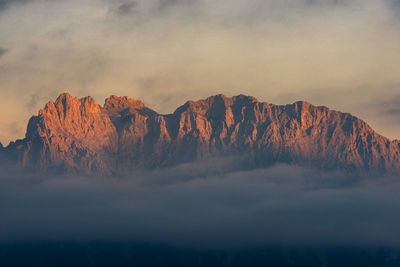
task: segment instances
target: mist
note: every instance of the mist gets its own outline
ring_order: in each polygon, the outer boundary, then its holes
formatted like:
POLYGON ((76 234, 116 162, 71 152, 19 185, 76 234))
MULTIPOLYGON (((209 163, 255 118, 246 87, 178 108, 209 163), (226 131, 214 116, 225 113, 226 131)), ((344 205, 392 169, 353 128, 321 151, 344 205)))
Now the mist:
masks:
POLYGON ((119 178, 72 176, 12 175, 2 174, 0 181, 0 242, 53 241, 122 241, 164 244, 183 247, 216 248, 239 248, 262 245, 333 246, 376 247, 383 246, 398 247, 400 232, 400 198, 399 194, 400 184, 398 177, 371 177, 339 172, 327 172, 287 165, 277 165, 270 168, 247 171, 236 171, 230 160, 209 162, 182 165, 168 169, 152 171, 139 171, 133 175, 119 178))

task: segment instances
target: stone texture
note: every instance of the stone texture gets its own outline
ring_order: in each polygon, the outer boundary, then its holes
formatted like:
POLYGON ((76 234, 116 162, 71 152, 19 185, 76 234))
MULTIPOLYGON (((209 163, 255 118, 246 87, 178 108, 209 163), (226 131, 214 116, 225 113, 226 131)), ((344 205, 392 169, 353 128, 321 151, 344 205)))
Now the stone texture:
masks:
POLYGON ((259 102, 253 97, 240 95, 229 98, 222 95, 213 96, 203 100, 187 102, 172 114, 162 115, 148 108, 140 101, 125 97, 110 96, 102 108, 90 97, 79 99, 64 93, 54 102, 50 102, 35 116, 30 119, 25 139, 12 143, 4 150, 17 160, 23 166, 45 171, 61 171, 103 174, 121 174, 140 168, 156 168, 218 156, 239 156, 246 159, 243 164, 248 167, 264 167, 279 162, 291 163, 326 169, 342 169, 400 173, 400 141, 392 141, 374 132, 368 124, 347 113, 343 113, 323 107, 318 107, 302 101, 283 106, 259 102))

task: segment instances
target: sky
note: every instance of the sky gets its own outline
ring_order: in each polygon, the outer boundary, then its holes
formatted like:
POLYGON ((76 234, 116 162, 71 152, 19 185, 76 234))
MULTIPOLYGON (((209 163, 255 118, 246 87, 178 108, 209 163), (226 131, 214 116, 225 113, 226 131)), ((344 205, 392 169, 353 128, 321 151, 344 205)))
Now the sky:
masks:
POLYGON ((286 104, 301 100, 351 113, 366 121, 378 132, 392 139, 400 139, 400 0, 219 0, 0 0, 0 140, 5 146, 10 141, 24 136, 28 120, 48 101, 53 100, 63 91, 79 97, 92 95, 100 105, 108 95, 125 95, 141 100, 149 107, 161 113, 169 113, 189 99, 194 100, 221 93, 230 96, 241 94, 251 95, 262 101, 277 104, 286 104))

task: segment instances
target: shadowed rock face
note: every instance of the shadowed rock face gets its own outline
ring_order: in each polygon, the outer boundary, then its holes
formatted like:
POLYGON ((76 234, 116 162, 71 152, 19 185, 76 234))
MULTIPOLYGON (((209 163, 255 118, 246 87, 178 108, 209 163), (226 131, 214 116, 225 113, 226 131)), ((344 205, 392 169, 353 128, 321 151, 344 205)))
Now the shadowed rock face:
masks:
POLYGON ((46 171, 55 170, 102 174, 120 174, 140 168, 156 168, 218 156, 239 156, 245 159, 242 164, 247 167, 262 167, 280 162, 300 164, 326 169, 349 169, 369 171, 400 173, 400 141, 392 141, 376 133, 363 121, 349 114, 331 110, 325 107, 317 107, 305 102, 298 102, 283 106, 259 102, 255 98, 241 95, 230 98, 220 95, 197 101, 189 101, 177 109, 173 114, 161 115, 147 107, 140 101, 124 97, 110 96, 102 108, 90 97, 79 99, 65 93, 58 97, 56 101, 47 103, 38 115, 30 119, 25 139, 14 142, 1 151, 16 159, 23 166, 46 171))

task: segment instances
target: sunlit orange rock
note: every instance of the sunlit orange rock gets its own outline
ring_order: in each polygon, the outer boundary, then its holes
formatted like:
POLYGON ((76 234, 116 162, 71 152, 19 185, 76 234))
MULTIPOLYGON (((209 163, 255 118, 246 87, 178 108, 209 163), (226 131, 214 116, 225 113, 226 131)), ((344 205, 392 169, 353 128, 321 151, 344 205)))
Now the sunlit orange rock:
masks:
POLYGON ((400 173, 400 154, 399 141, 392 141, 378 134, 365 122, 349 114, 311 105, 305 101, 287 105, 276 105, 260 102, 252 97, 241 95, 230 97, 218 95, 197 101, 189 101, 177 109, 172 114, 162 115, 148 108, 140 101, 125 97, 110 96, 101 107, 90 97, 78 99, 66 93, 59 96, 55 102, 50 102, 35 116, 30 119, 25 139, 11 143, 5 150, 17 158, 20 165, 44 171, 68 171, 109 175, 129 172, 141 168, 156 168, 218 156, 237 156, 243 158, 243 165, 249 167, 263 167, 280 162, 297 164, 326 169, 341 169, 400 173))

